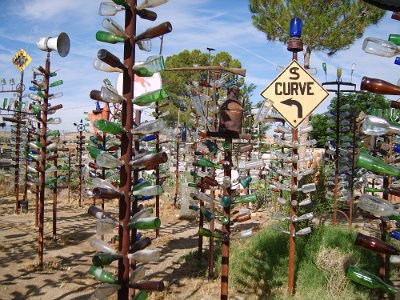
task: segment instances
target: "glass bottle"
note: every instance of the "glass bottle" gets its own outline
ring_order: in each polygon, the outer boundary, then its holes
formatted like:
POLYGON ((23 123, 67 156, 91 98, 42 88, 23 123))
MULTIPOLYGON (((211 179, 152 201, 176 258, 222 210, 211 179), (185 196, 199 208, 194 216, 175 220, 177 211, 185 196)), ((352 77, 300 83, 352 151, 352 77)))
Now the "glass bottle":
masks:
POLYGON ((362 47, 363 51, 367 53, 376 55, 384 57, 393 57, 400 53, 399 49, 396 44, 392 42, 377 38, 372 37, 368 37, 364 39, 362 47))
POLYGON ((392 255, 400 255, 400 251, 393 246, 377 238, 365 235, 361 233, 358 233, 356 238, 355 245, 362 247, 368 250, 380 253, 392 255))
POLYGON ((265 165, 264 161, 261 159, 257 159, 259 160, 248 161, 242 162, 244 161, 239 162, 239 169, 247 170, 259 168, 263 168, 265 165))
POLYGON ((95 299, 109 299, 109 297, 113 295, 115 292, 119 290, 121 286, 118 284, 102 284, 104 285, 97 286, 93 294, 95 299))
POLYGON ((366 194, 362 194, 359 200, 358 207, 378 217, 389 217, 393 215, 395 215, 399 216, 400 212, 396 210, 394 206, 389 201, 379 198, 375 196, 366 194))
POLYGON ((124 6, 115 4, 116 3, 108 2, 101 2, 100 4, 99 11, 99 15, 102 16, 113 16, 117 14, 119 12, 123 10, 125 10, 124 6))
POLYGON ((140 3, 140 4, 136 6, 136 9, 139 11, 146 8, 150 8, 159 6, 169 1, 167 0, 144 0, 144 1, 140 3))
POLYGON ((54 82, 49 85, 49 87, 55 87, 63 84, 63 80, 58 80, 54 82))
POLYGON ((47 124, 54 124, 52 125, 60 124, 62 121, 63 120, 59 117, 55 118, 50 118, 47 120, 47 124))
POLYGON ((107 178, 107 180, 96 177, 92 179, 92 187, 94 188, 98 187, 99 188, 112 189, 117 192, 119 192, 119 191, 115 186, 110 183, 109 178, 107 178))
POLYGON ((162 187, 158 185, 153 185, 155 186, 151 186, 145 187, 139 190, 133 191, 130 193, 134 196, 154 196, 162 194, 164 192, 162 187))
POLYGON ((201 200, 208 203, 213 204, 211 203, 218 204, 218 203, 215 199, 208 195, 202 192, 198 191, 193 191, 195 192, 190 193, 190 196, 194 199, 201 200))
POLYGON ((153 212, 153 208, 150 207, 150 208, 143 209, 133 215, 130 221, 131 222, 133 222, 142 218, 150 217, 153 212))
POLYGON ((133 253, 144 249, 151 244, 151 239, 148 237, 144 237, 134 243, 129 250, 129 253, 133 253))
POLYGON ((131 130, 132 134, 137 135, 145 135, 156 132, 160 131, 166 127, 165 122, 161 119, 156 119, 158 120, 154 120, 142 123, 138 126, 134 128, 131 130))
POLYGON ((255 202, 257 199, 256 194, 249 194, 251 195, 247 195, 239 198, 236 198, 232 200, 232 204, 246 203, 255 202))
POLYGON ((397 230, 393 230, 389 232, 389 236, 397 240, 400 240, 400 232, 397 230))
POLYGON ((88 208, 88 214, 100 220, 103 219, 108 219, 112 220, 118 224, 118 220, 110 213, 103 210, 96 206, 92 205, 88 208))
POLYGON ((392 84, 386 81, 379 79, 366 77, 364 76, 361 81, 360 90, 365 90, 374 93, 379 94, 396 95, 400 95, 400 87, 397 85, 392 84))
POLYGON ((145 39, 149 38, 150 39, 163 35, 172 31, 172 25, 169 23, 171 22, 166 22, 162 23, 157 26, 148 28, 146 31, 136 36, 135 37, 135 42, 145 39))
POLYGON ((228 233, 224 232, 217 231, 213 231, 213 232, 205 228, 199 228, 198 233, 199 235, 207 237, 213 237, 216 239, 222 240, 224 242, 229 240, 229 237, 228 233))
POLYGON ((273 101, 269 99, 265 99, 262 104, 261 106, 258 110, 253 123, 253 127, 257 127, 260 123, 263 123, 268 114, 271 109, 273 105, 273 101))
POLYGON ((151 103, 159 101, 165 99, 167 96, 166 92, 164 89, 160 89, 158 90, 147 92, 139 96, 134 98, 132 101, 133 104, 140 106, 145 106, 151 103))
POLYGON ((131 221, 128 225, 128 228, 133 229, 146 230, 150 230, 160 228, 161 224, 161 222, 159 218, 157 217, 147 217, 145 218, 141 218, 132 222, 131 221))
POLYGON ((118 254, 104 253, 98 253, 94 255, 92 259, 92 264, 96 267, 102 267, 104 266, 109 265, 114 261, 122 258, 123 256, 118 254))
POLYGON ((102 22, 102 26, 111 33, 118 37, 124 38, 124 40, 129 38, 125 31, 117 22, 110 18, 105 18, 102 22))
POLYGON ((146 291, 142 290, 141 290, 137 292, 132 299, 133 300, 147 300, 148 298, 148 293, 146 291))
POLYGON ((116 278, 109 272, 101 268, 92 265, 89 270, 89 273, 95 277, 95 278, 104 283, 109 283, 114 284, 118 282, 116 278))
POLYGON ((145 267, 143 266, 138 266, 135 270, 131 271, 129 277, 129 283, 132 284, 137 282, 141 280, 145 277, 145 267))
POLYGON ((356 161, 356 166, 360 168, 363 168, 369 171, 379 174, 391 176, 398 177, 400 176, 400 169, 397 168, 386 163, 384 160, 377 157, 374 157, 368 154, 366 150, 363 147, 360 151, 356 161))
POLYGON ((198 158, 193 164, 194 166, 209 167, 213 167, 219 169, 223 169, 223 166, 213 162, 205 158, 198 158))
POLYGON ((142 263, 146 263, 150 262, 157 261, 160 259, 160 250, 156 250, 142 249, 144 250, 140 250, 133 253, 129 253, 128 256, 129 259, 132 259, 138 262, 142 263))
POLYGON ((350 265, 346 273, 346 276, 353 281, 369 288, 376 289, 382 289, 394 295, 396 295, 398 291, 398 289, 386 283, 380 278, 376 275, 352 265, 350 265))
POLYGON ((94 127, 105 133, 111 133, 116 135, 118 134, 122 134, 126 132, 124 128, 119 125, 118 124, 111 121, 106 120, 102 119, 98 119, 93 122, 94 127))
POLYGON ((110 245, 104 241, 101 240, 96 238, 92 238, 90 241, 90 245, 100 251, 106 253, 112 254, 116 254, 116 250, 110 245))
POLYGON ((159 152, 159 153, 152 154, 148 154, 138 158, 131 161, 130 164, 133 168, 134 169, 139 169, 143 168, 148 167, 154 168, 160 164, 168 161, 168 157, 167 153, 163 152, 159 152))
POLYGON ((109 168, 113 168, 124 165, 124 161, 120 160, 121 159, 116 158, 110 154, 106 152, 102 151, 103 152, 100 152, 96 158, 96 162, 100 167, 109 168))
POLYGON ((97 58, 96 58, 93 64, 94 68, 97 70, 105 72, 118 72, 122 73, 123 71, 123 70, 119 68, 113 67, 102 61, 97 58))
MULTIPOLYGON (((100 99, 96 99, 94 100, 98 100, 111 103, 121 103, 127 100, 122 96, 118 94, 118 91, 113 88, 109 86, 102 86, 101 90, 100 95, 97 95, 101 98, 100 99)), ((91 96, 92 100, 93 99, 92 97, 92 93, 91 96)))
POLYGON ((102 49, 97 52, 97 58, 104 62, 113 67, 119 68, 125 70, 127 69, 125 65, 119 60, 120 59, 105 49, 102 49))
POLYGON ((129 287, 135 289, 140 289, 150 291, 163 291, 165 287, 163 281, 140 281, 142 282, 130 284, 129 287))
POLYGON ((98 187, 97 187, 92 190, 93 195, 93 199, 113 199, 120 198, 123 194, 119 192, 114 189, 98 187))
POLYGON ((151 182, 146 180, 143 180, 139 182, 132 186, 132 191, 134 191, 142 189, 142 188, 151 186, 151 182))
POLYGON ((238 239, 246 238, 250 237, 254 235, 252 228, 249 229, 240 231, 231 235, 230 238, 231 240, 238 239))
POLYGON ((125 40, 125 38, 123 37, 117 36, 109 32, 103 31, 97 31, 96 34, 96 40, 103 42, 114 44, 120 42, 124 42, 125 40))
POLYGON ((101 219, 103 220, 98 220, 96 223, 96 235, 101 235, 113 233, 116 229, 119 223, 109 219, 101 219))
POLYGON ((134 65, 133 68, 133 69, 135 72, 141 69, 141 68, 145 68, 148 72, 155 73, 159 72, 165 69, 165 65, 163 56, 161 55, 156 55, 152 56, 149 56, 145 61, 143 64, 134 65))

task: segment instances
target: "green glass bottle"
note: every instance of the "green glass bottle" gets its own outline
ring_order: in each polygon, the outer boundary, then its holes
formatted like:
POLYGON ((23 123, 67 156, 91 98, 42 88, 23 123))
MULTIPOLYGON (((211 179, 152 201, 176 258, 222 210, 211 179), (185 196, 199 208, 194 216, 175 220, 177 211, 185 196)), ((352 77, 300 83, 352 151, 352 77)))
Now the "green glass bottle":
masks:
POLYGON ((48 137, 53 136, 60 136, 60 134, 59 130, 52 130, 54 131, 47 132, 46 136, 48 137))
POLYGON ((98 155, 102 152, 104 152, 98 148, 91 145, 87 145, 86 147, 89 152, 89 153, 91 157, 91 158, 96 159, 98 155))
POLYGON ((399 46, 400 46, 400 34, 390 34, 388 40, 389 41, 399 46))
POLYGON ((141 290, 137 293, 136 293, 132 299, 133 300, 147 300, 148 298, 148 293, 146 291, 142 290, 141 290))
POLYGON ((104 269, 92 265, 89 270, 89 274, 93 275, 95 278, 104 283, 109 283, 113 284, 117 283, 117 280, 114 275, 113 275, 109 272, 104 270, 104 269))
POLYGON ((105 133, 120 134, 122 134, 126 132, 125 129, 120 126, 116 123, 107 120, 99 119, 97 120, 95 120, 93 124, 96 128, 105 133))
POLYGON ((121 37, 105 31, 97 31, 96 34, 96 40, 103 42, 114 44, 120 42, 124 42, 125 40, 125 38, 121 37))
POLYGON ((63 84, 63 80, 58 80, 54 82, 49 85, 49 87, 55 87, 63 84))
POLYGON ((213 153, 217 153, 218 152, 218 148, 217 144, 209 140, 205 140, 203 143, 205 144, 209 151, 213 153))
POLYGON ((382 192, 385 190, 374 188, 366 187, 364 190, 364 192, 368 193, 366 192, 373 193, 378 192, 382 192))
POLYGON ((147 217, 145 218, 141 218, 135 221, 128 224, 128 228, 133 229, 133 228, 141 230, 151 230, 155 229, 160 228, 161 224, 161 222, 159 218, 157 217, 147 217))
POLYGON ((151 182, 147 181, 148 180, 144 180, 139 183, 134 185, 133 187, 132 185, 132 191, 136 191, 141 189, 147 187, 151 186, 151 182))
POLYGON ((250 184, 251 180, 252 182, 252 178, 251 176, 247 176, 245 177, 241 179, 240 180, 240 184, 244 187, 242 188, 247 188, 250 184))
POLYGON ((139 106, 145 106, 151 103, 160 101, 166 98, 167 96, 166 91, 163 89, 159 89, 159 90, 148 92, 141 95, 137 97, 132 100, 132 103, 139 106))
POLYGON ((115 4, 124 6, 125 8, 129 8, 129 6, 125 0, 113 0, 111 1, 115 3, 115 4))
POLYGON ((229 240, 229 236, 228 233, 224 232, 216 231, 211 232, 211 231, 205 228, 199 228, 198 233, 199 235, 209 237, 213 237, 220 240, 225 241, 229 240))
POLYGON ((356 161, 356 166, 379 174, 391 176, 398 177, 400 176, 400 169, 390 165, 387 163, 382 159, 369 155, 366 150, 362 147, 356 161))
POLYGON ((249 194, 251 195, 247 195, 243 197, 237 198, 232 201, 232 204, 246 203, 255 202, 257 199, 256 194, 249 194))
POLYGON ((225 195, 221 198, 220 205, 223 207, 228 207, 232 204, 231 203, 232 198, 230 196, 226 195, 225 195))
POLYGON ((199 158, 192 164, 196 166, 209 167, 213 167, 219 169, 223 169, 223 166, 213 162, 205 158, 199 158))
POLYGON ((376 275, 352 265, 350 265, 346 273, 346 276, 353 281, 362 285, 369 288, 376 289, 382 289, 392 294, 392 295, 396 295, 398 291, 398 289, 386 283, 380 278, 376 275))
POLYGON ((110 264, 114 261, 119 259, 123 257, 122 255, 107 253, 98 253, 92 257, 92 264, 97 267, 102 267, 110 264))
POLYGON ((133 67, 134 74, 140 77, 150 77, 154 75, 154 73, 149 70, 144 66, 140 65, 133 67))

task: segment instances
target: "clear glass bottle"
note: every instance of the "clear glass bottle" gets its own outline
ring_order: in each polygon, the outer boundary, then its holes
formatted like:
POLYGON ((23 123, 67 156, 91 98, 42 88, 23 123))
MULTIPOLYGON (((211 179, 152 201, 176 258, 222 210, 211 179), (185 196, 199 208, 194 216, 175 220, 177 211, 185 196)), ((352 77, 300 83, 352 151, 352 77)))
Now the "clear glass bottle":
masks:
POLYGON ((138 190, 133 191, 130 193, 134 196, 154 196, 162 194, 164 192, 162 187, 158 185, 153 185, 155 186, 150 186, 142 188, 138 190))
POLYGON ((398 49, 397 45, 392 42, 385 40, 377 38, 371 37, 369 37, 365 38, 361 49, 367 53, 376 55, 384 57, 393 57, 399 54, 400 52, 399 47, 398 49))
POLYGON ((159 6, 169 1, 170 0, 144 0, 138 5, 136 7, 137 10, 141 10, 146 8, 150 8, 159 6))
POLYGON ((121 160, 117 158, 106 152, 102 151, 103 152, 100 152, 96 158, 96 162, 100 167, 109 168, 115 168, 124 165, 124 161, 121 160))
POLYGON ((99 15, 102 16, 113 16, 117 14, 119 12, 125 10, 125 7, 121 5, 118 5, 112 2, 101 2, 100 4, 99 11, 99 15))
POLYGON ((157 261, 160 259, 160 250, 156 250, 142 249, 144 250, 140 250, 133 253, 129 253, 128 256, 129 259, 132 259, 140 263, 146 263, 150 262, 157 261))

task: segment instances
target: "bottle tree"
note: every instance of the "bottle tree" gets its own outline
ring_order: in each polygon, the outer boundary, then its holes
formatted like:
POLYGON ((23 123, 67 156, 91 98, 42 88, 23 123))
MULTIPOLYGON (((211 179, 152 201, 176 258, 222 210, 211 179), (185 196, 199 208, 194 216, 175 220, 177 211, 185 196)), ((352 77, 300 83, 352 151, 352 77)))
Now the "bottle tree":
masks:
MULTIPOLYGON (((183 110, 182 106, 187 107, 191 106, 190 98, 192 95, 193 84, 197 84, 201 87, 206 87, 207 83, 213 86, 213 82, 207 82, 207 72, 200 72, 197 70, 191 70, 175 72, 163 71, 161 74, 163 82, 170 83, 167 88, 167 92, 169 96, 170 102, 169 106, 162 108, 161 112, 170 111, 170 114, 165 118, 169 126, 175 126, 178 114, 178 110, 180 110, 179 117, 179 123, 185 122, 191 127, 195 126, 190 120, 190 110, 183 110)), ((241 62, 233 57, 227 52, 220 52, 215 55, 211 55, 207 52, 204 53, 197 49, 191 51, 185 50, 177 54, 165 58, 165 69, 197 66, 224 66, 230 68, 241 68, 241 62)), ((220 81, 222 85, 234 80, 239 88, 244 87, 244 79, 234 74, 226 73, 226 76, 220 81)), ((222 88, 217 90, 220 97, 226 94, 226 89, 222 88)))
POLYGON ((367 27, 378 22, 384 15, 385 11, 362 1, 347 0, 341 1, 334 1, 328 5, 326 1, 320 0, 290 0, 268 1, 250 0, 249 8, 252 14, 253 25, 259 30, 265 33, 269 41, 279 41, 286 44, 289 39, 289 34, 287 26, 292 18, 296 17, 302 19, 304 23, 301 38, 304 44, 304 67, 309 69, 310 63, 310 59, 312 51, 327 51, 329 55, 333 55, 337 52, 348 48, 357 39, 361 37, 367 27))

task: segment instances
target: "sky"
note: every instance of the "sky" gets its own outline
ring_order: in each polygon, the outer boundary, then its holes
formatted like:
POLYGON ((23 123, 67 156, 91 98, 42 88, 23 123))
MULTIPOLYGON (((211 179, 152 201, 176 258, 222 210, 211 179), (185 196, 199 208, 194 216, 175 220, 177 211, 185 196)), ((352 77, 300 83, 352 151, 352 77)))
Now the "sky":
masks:
MULTIPOLYGON (((50 128, 68 131, 76 131, 74 124, 85 118, 84 111, 89 111, 95 108, 95 102, 89 98, 90 90, 101 88, 103 79, 108 78, 115 84, 117 73, 106 73, 93 69, 93 63, 99 49, 105 48, 123 60, 123 45, 102 43, 96 40, 95 35, 98 30, 104 30, 100 24, 104 18, 97 13, 101 0, 28 0, 0 0, 0 78, 19 80, 20 72, 12 63, 12 58, 22 48, 32 57, 32 61, 23 74, 27 93, 32 79, 32 67, 44 66, 46 53, 37 48, 36 43, 40 37, 56 37, 62 32, 66 32, 72 41, 69 56, 62 58, 54 50, 51 54, 51 71, 58 70, 56 79, 62 79, 64 84, 51 90, 52 93, 63 92, 64 96, 52 101, 52 105, 63 104, 63 109, 53 116, 62 117, 62 124, 49 126, 50 128)), ((165 57, 187 50, 198 49, 207 53, 207 47, 214 48, 216 53, 226 51, 239 60, 247 71, 245 83, 258 86, 250 99, 253 105, 263 100, 260 94, 280 73, 281 68, 290 64, 293 53, 286 51, 286 46, 278 42, 267 41, 265 34, 253 27, 247 0, 171 0, 165 4, 152 9, 158 14, 157 20, 153 22, 137 18, 137 34, 166 21, 170 22, 173 28, 172 32, 164 36, 163 53, 165 57)), ((390 18, 392 12, 387 12, 385 16, 379 23, 368 28, 362 38, 358 40, 347 50, 338 52, 335 56, 329 57, 324 52, 313 52, 311 58, 311 67, 318 70, 314 77, 319 83, 336 80, 336 68, 341 65, 343 72, 342 81, 350 81, 351 64, 357 64, 351 81, 357 84, 358 89, 363 76, 378 78, 396 84, 398 79, 398 67, 393 64, 394 58, 385 58, 368 54, 362 51, 362 43, 365 37, 371 36, 386 39, 392 33, 398 33, 399 22, 390 18), (328 73, 325 77, 321 62, 327 63, 328 73)), ((148 56, 159 54, 160 38, 152 40, 153 48, 151 52, 136 51, 136 59, 143 62, 148 56)), ((124 12, 111 17, 124 27, 124 12)), ((326 111, 330 96, 314 112, 319 113, 326 111)), ((0 99, 12 96, 3 92, 0 99)), ((302 65, 302 56, 299 52, 299 61, 302 65)))

